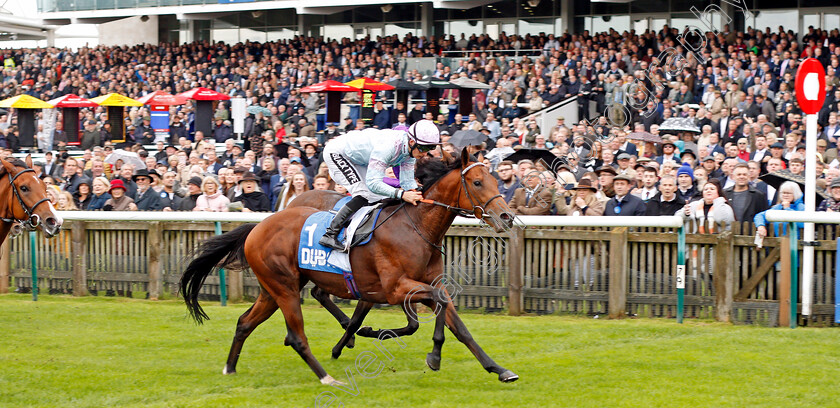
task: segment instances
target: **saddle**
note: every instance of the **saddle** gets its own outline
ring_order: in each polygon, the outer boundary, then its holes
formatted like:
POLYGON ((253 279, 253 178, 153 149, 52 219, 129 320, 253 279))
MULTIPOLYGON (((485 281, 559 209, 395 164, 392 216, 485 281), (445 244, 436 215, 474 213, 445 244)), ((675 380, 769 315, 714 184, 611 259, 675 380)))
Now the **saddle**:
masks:
POLYGON ((354 295, 358 300, 361 296, 353 278, 349 257, 349 248, 367 244, 371 239, 379 216, 384 206, 384 202, 362 208, 354 214, 348 227, 342 230, 339 235, 339 241, 344 242, 348 249, 344 252, 336 251, 331 248, 320 245, 319 240, 324 234, 338 210, 349 201, 350 196, 338 201, 331 211, 321 211, 314 213, 307 218, 301 231, 298 253, 298 266, 307 269, 343 275, 348 288, 348 292, 354 295), (348 244, 346 237, 351 237, 348 244))

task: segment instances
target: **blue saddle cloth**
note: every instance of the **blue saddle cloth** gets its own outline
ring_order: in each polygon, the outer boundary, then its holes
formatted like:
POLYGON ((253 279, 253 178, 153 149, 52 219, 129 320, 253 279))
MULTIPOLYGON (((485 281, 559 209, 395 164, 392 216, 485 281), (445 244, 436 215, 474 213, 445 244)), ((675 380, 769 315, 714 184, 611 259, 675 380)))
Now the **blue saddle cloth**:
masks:
MULTIPOLYGON (((309 216, 305 222, 300 235, 298 254, 298 266, 301 268, 344 275, 349 290, 356 298, 360 298, 360 294, 357 289, 353 278, 348 255, 340 252, 333 254, 334 249, 320 245, 319 241, 336 215, 330 211, 319 211, 309 216), (344 262, 331 262, 339 259, 344 262)), ((349 201, 351 197, 345 197, 332 208, 336 211, 349 201)), ((373 235, 372 233, 357 245, 364 245, 370 241, 373 235)), ((343 229, 339 235, 339 241, 344 241, 346 229, 343 229)), ((382 210, 378 208, 372 218, 374 223, 382 210)))

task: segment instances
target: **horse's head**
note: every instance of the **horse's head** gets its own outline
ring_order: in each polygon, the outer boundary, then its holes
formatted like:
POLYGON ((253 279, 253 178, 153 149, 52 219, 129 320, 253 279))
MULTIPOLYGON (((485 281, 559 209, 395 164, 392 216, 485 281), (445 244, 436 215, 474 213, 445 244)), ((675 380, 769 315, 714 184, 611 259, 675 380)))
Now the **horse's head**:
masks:
MULTIPOLYGON (((453 205, 471 211, 476 218, 484 221, 498 232, 509 230, 513 224, 515 215, 499 192, 497 181, 491 174, 488 168, 481 162, 470 161, 470 156, 465 148, 461 153, 459 171, 454 171, 445 178, 448 183, 459 183, 459 186, 449 186, 457 189, 458 193, 457 203, 453 205)), ((444 150, 442 160, 451 164, 456 160, 444 150)))
POLYGON ((55 236, 60 229, 62 221, 47 197, 45 184, 37 177, 35 172, 32 168, 31 156, 27 156, 25 163, 16 163, 6 160, 0 160, 0 191, 7 191, 4 218, 19 221, 28 227, 33 229, 40 226, 45 236, 50 237, 55 236))

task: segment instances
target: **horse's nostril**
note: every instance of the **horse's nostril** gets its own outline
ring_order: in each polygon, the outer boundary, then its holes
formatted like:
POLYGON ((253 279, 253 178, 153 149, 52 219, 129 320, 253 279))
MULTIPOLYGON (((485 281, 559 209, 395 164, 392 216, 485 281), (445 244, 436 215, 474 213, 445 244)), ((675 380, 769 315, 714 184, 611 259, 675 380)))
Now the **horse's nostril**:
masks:
POLYGON ((56 225, 57 222, 55 218, 51 217, 48 218, 44 220, 45 224, 51 227, 56 225))

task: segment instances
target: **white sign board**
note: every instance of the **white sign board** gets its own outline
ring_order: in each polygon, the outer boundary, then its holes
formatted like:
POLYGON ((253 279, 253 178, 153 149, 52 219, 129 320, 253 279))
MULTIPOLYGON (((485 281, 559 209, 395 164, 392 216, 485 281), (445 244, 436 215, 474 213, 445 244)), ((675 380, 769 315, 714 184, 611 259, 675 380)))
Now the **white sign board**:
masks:
POLYGON ((231 117, 233 120, 233 132, 237 134, 244 134, 244 121, 246 117, 246 102, 245 98, 231 98, 231 117))

